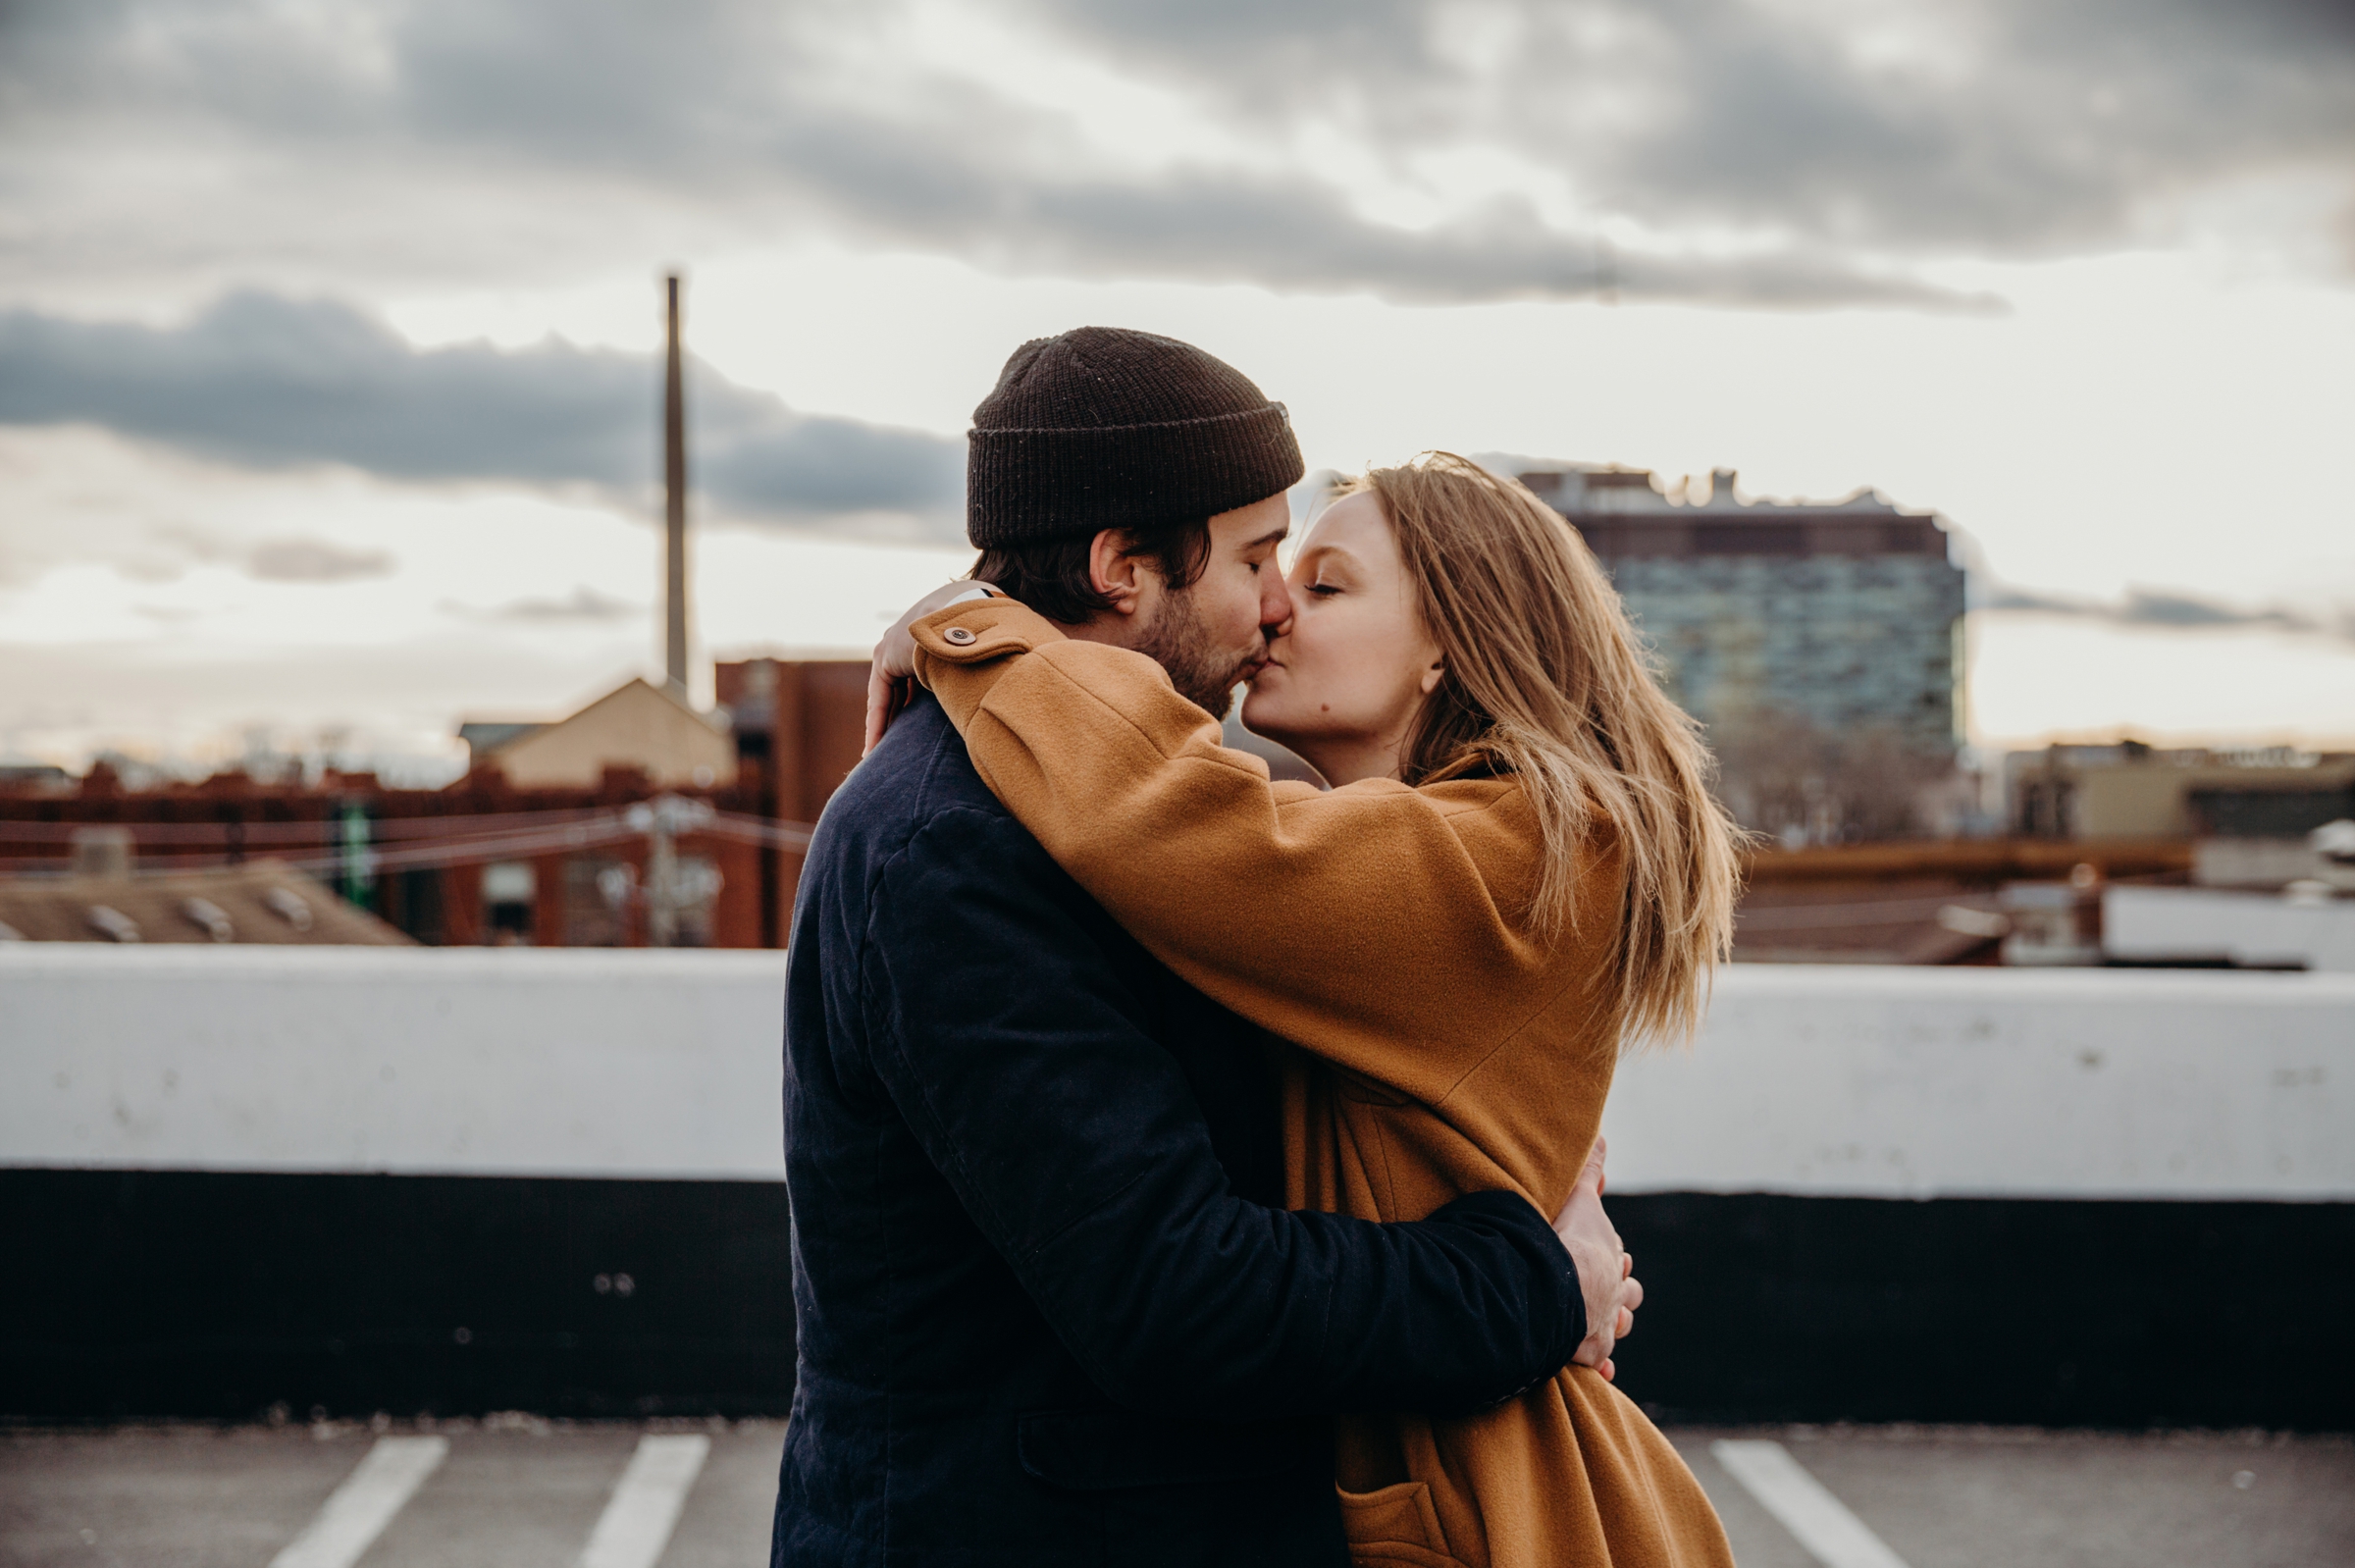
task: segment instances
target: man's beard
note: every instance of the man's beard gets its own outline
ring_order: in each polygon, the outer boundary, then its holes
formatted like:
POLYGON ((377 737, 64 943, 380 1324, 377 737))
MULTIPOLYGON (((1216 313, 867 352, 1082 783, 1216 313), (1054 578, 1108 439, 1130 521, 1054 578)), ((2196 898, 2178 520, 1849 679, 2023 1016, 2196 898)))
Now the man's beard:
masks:
POLYGON ((1167 596, 1161 611, 1131 650, 1153 658, 1165 668, 1178 694, 1221 720, 1231 704, 1232 693, 1265 654, 1264 635, 1248 655, 1238 658, 1230 651, 1218 647, 1198 615, 1191 589, 1167 596))

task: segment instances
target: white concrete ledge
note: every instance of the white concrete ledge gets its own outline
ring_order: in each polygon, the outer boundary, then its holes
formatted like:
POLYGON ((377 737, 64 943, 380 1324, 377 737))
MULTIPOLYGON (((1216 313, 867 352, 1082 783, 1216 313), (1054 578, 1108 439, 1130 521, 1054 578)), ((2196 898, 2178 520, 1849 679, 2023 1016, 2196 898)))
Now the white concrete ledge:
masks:
POLYGON ((2278 894, 2172 887, 2125 886, 2107 887, 2103 895, 2103 947, 2116 958, 2146 961, 2222 960, 2248 967, 2301 967, 2312 971, 2355 973, 2355 900, 2338 899, 2293 902, 2278 894))
POLYGON ((1753 1191, 1851 1196, 2355 1200, 2355 975, 2111 969, 2052 970, 1737 966, 1722 975, 1708 1021, 1693 1051, 1643 1055, 1623 1065, 1605 1120, 1614 1191, 1753 1191))
POLYGON ((12 944, 0 950, 0 1165, 782 1179, 780 1089, 784 965, 782 954, 681 951, 157 947, 12 944))
MULTIPOLYGON (((778 1179, 783 962, 775 953, 164 948, 13 944, 0 948, 0 1166, 778 1179)), ((1704 1034, 1690 1052, 1652 1053, 1625 1064, 1608 1115, 1613 1191, 2355 1201, 2355 976, 2128 970, 2043 971, 1753 966, 1724 972, 1704 1034)))

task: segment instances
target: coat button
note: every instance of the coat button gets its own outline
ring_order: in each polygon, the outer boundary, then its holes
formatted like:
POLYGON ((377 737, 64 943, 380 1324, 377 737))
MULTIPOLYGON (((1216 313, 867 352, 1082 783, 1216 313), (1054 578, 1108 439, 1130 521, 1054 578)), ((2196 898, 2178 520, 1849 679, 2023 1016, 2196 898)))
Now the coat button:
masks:
POLYGON ((952 626, 945 629, 942 635, 948 643, 961 647, 971 645, 976 641, 976 634, 967 627, 961 626, 952 626))

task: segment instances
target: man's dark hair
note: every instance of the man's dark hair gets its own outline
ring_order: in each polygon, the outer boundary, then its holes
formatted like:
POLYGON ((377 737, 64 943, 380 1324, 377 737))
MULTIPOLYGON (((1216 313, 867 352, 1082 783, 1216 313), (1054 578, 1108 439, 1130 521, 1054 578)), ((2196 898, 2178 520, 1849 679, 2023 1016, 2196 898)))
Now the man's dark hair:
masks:
MULTIPOLYGON (((984 548, 969 576, 999 589, 1050 620, 1074 626, 1114 607, 1114 601, 1094 587, 1090 563, 1094 534, 1065 534, 984 548)), ((1119 530, 1125 556, 1145 558, 1171 592, 1183 592, 1199 580, 1208 565, 1211 542, 1208 517, 1147 528, 1119 530)))

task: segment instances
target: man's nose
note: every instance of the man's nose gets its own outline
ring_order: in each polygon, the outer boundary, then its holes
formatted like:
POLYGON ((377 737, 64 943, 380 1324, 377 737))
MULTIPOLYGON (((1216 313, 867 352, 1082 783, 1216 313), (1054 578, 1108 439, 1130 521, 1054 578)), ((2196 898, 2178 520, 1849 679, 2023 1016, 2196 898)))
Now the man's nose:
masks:
POLYGON ((1282 574, 1269 569, 1262 574, 1267 581, 1263 589, 1260 610, 1261 628, 1264 636, 1272 640, 1288 632, 1293 615, 1293 605, 1287 583, 1282 574))

